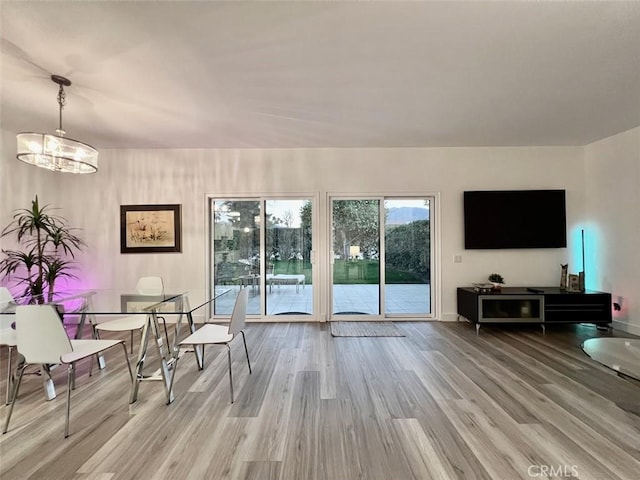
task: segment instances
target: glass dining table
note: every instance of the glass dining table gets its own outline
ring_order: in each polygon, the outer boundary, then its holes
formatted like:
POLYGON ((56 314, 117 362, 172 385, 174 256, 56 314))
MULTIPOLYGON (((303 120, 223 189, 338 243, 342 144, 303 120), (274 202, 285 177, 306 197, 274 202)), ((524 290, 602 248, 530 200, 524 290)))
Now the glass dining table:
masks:
MULTIPOLYGON (((195 314, 207 315, 207 309, 214 300, 230 292, 232 288, 217 287, 213 292, 195 289, 158 294, 148 295, 133 291, 96 289, 90 290, 68 290, 57 292, 52 299, 47 299, 46 304, 54 304, 65 324, 71 319, 76 327, 73 337, 80 338, 86 335, 86 329, 91 327, 91 336, 97 336, 96 331, 91 326, 99 322, 130 315, 143 315, 147 318, 142 331, 135 374, 130 396, 130 404, 137 400, 140 383, 148 381, 161 381, 164 387, 167 405, 174 400, 172 388, 173 365, 184 352, 178 345, 181 338, 182 327, 186 326, 189 334, 196 332, 195 314), (168 346, 165 340, 164 330, 160 326, 160 321, 168 317, 174 325, 173 341, 168 346), (145 369, 149 355, 150 340, 155 345, 157 354, 151 363, 155 362, 157 368, 153 374, 145 374, 145 369)), ((203 370, 203 354, 202 347, 197 347, 193 350, 199 370, 203 370)), ((2 313, 13 314, 18 303, 27 303, 22 299, 16 303, 6 306, 2 313)), ((105 364, 103 357, 98 357, 99 368, 104 368, 105 364)), ((51 390, 54 386, 49 376, 49 386, 45 385, 45 391, 51 390)), ((55 397, 55 392, 48 391, 47 397, 51 398, 55 397)))

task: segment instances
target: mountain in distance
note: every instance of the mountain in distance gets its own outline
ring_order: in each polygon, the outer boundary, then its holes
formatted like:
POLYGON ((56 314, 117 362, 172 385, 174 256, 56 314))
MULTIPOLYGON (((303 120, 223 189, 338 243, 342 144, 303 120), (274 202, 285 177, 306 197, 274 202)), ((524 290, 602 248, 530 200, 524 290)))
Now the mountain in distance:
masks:
POLYGON ((387 225, 401 225, 420 220, 429 220, 429 209, 417 207, 393 207, 388 210, 386 221, 387 225))

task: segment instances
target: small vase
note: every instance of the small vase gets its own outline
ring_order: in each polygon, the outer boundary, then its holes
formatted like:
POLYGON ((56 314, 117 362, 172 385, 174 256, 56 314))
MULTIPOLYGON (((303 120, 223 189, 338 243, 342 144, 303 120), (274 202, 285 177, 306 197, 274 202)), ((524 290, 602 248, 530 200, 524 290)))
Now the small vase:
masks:
POLYGON ((502 286, 502 284, 501 283, 491 282, 493 286, 493 290, 500 291, 502 286))

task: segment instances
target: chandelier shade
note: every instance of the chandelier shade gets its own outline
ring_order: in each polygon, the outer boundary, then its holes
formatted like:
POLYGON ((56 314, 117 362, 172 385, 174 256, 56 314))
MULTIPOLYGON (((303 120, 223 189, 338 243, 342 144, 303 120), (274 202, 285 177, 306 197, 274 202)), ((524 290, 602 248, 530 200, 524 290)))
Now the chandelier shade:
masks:
POLYGON ((64 87, 71 85, 71 81, 58 75, 52 75, 50 79, 60 87, 57 98, 59 109, 59 127, 56 131, 56 135, 30 132, 17 133, 17 159, 31 165, 57 172, 83 174, 96 172, 98 168, 98 151, 90 145, 65 137, 65 131, 62 126, 62 110, 66 102, 64 87))
POLYGON ((96 172, 98 167, 98 151, 89 145, 66 137, 39 133, 24 132, 17 135, 17 158, 26 163, 57 172, 83 174, 96 172))

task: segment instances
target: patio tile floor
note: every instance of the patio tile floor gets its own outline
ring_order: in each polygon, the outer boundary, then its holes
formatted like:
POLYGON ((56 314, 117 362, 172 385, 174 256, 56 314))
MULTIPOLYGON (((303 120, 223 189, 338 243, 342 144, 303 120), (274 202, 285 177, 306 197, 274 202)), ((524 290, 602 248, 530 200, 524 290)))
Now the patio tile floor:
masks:
MULTIPOLYGON (((386 304, 387 313, 396 314, 423 314, 430 313, 430 285, 422 284, 394 284, 386 286, 387 299, 386 304)), ((304 314, 311 314, 313 310, 313 285, 307 285, 296 292, 295 285, 281 285, 272 287, 271 293, 267 287, 267 315, 304 314)), ((374 315, 378 314, 379 296, 378 285, 366 285, 334 285, 334 312, 355 312, 363 314, 374 315)), ((236 296, 233 291, 215 301, 216 314, 227 315, 231 313, 236 296)), ((250 292, 247 313, 255 315, 260 313, 261 289, 254 287, 246 287, 253 288, 250 292)), ((239 286, 233 286, 234 290, 239 286)))

